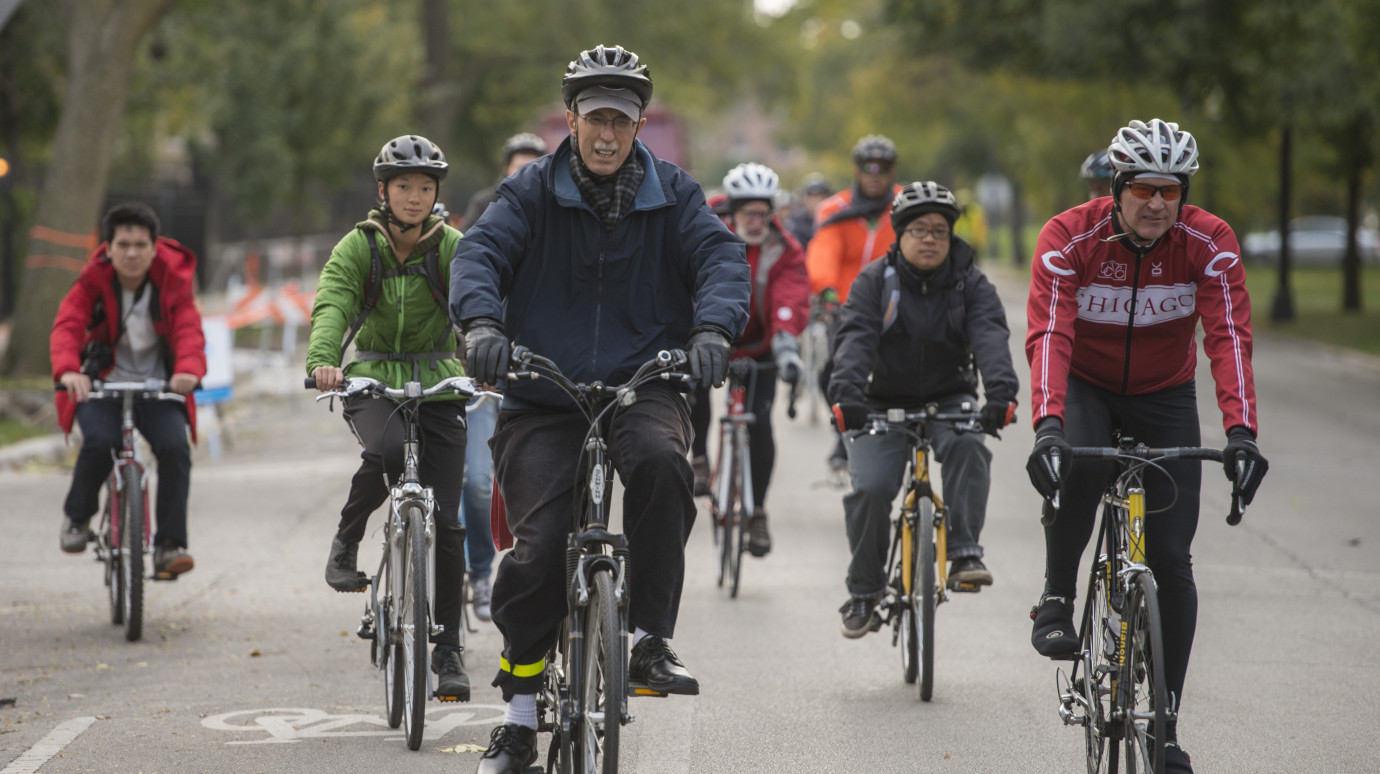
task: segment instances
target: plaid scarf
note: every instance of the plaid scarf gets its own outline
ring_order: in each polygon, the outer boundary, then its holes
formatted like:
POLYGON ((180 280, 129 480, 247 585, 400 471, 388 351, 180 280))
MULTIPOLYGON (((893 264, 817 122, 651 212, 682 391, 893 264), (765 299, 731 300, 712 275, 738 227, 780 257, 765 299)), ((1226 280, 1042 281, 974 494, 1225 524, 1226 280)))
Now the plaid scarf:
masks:
POLYGON ((607 181, 601 182, 589 169, 580 156, 574 135, 570 139, 572 151, 570 165, 572 176, 582 196, 601 220, 605 228, 611 231, 622 217, 630 211, 637 191, 645 177, 645 170, 640 161, 635 148, 626 161, 615 173, 611 197, 607 190, 607 181))

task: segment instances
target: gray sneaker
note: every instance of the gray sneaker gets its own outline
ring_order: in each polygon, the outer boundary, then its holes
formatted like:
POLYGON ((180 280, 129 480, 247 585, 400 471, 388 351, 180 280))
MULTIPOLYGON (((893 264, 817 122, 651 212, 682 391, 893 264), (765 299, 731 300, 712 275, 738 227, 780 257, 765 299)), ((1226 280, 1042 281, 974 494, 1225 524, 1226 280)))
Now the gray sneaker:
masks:
POLYGON ((492 620, 491 605, 492 582, 490 577, 473 579, 471 583, 471 599, 476 617, 480 620, 487 622, 492 620))
POLYGON ((338 592, 363 592, 369 585, 368 578, 356 569, 357 564, 358 542, 347 542, 338 532, 332 543, 325 573, 327 584, 338 592))
POLYGON ((77 554, 83 553, 88 542, 96 538, 89 528, 89 520, 78 522, 64 516, 60 534, 60 547, 63 552, 77 554))
POLYGON ((155 575, 161 579, 174 579, 194 568, 194 561, 192 556, 183 548, 173 545, 157 545, 154 549, 154 567, 155 575))
POLYGON ((747 525, 748 535, 748 550, 755 557, 763 557, 771 551, 772 542, 768 526, 768 518, 764 509, 756 509, 750 518, 747 525))
POLYGON ((858 639, 881 628, 882 622, 876 610, 877 599, 869 597, 852 596, 838 611, 842 614, 841 629, 844 636, 851 639, 858 639))

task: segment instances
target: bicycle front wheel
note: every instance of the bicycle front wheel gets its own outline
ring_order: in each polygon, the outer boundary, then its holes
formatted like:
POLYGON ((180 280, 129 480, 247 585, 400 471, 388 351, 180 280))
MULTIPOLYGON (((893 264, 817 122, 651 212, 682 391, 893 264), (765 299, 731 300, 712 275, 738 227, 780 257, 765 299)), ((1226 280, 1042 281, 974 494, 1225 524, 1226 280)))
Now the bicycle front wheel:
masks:
POLYGON ((119 541, 118 526, 118 514, 115 509, 119 506, 118 490, 112 478, 106 485, 106 498, 103 504, 103 521, 99 540, 103 550, 104 580, 107 590, 112 624, 124 624, 124 601, 121 563, 117 550, 119 541))
POLYGON ((1167 726, 1169 698, 1163 668, 1162 630, 1155 583, 1152 574, 1144 572, 1135 574, 1128 590, 1126 608, 1126 657, 1122 669, 1120 690, 1124 722, 1122 731, 1125 745, 1125 770, 1129 773, 1163 774, 1165 741, 1163 730, 1167 726))
POLYGON ((399 586, 403 594, 399 612, 401 624, 401 676, 404 688, 404 728, 408 747, 412 750, 420 749, 424 725, 428 672, 427 656, 428 628, 428 605, 427 550, 424 531, 424 515, 421 508, 413 503, 403 507, 402 515, 406 531, 406 547, 403 572, 399 572, 399 586))
POLYGON ((729 490, 731 478, 729 474, 732 464, 731 450, 726 447, 726 434, 721 431, 717 464, 711 486, 714 496, 711 505, 711 512, 713 532, 716 580, 717 585, 722 587, 727 579, 729 571, 729 551, 731 547, 730 531, 732 508, 732 496, 729 490))
POLYGON ((142 634, 145 504, 140 472, 135 465, 127 465, 121 469, 120 517, 121 521, 120 556, 120 579, 125 639, 132 642, 140 639, 142 634))
POLYGON ((900 605, 899 632, 904 680, 908 684, 915 684, 919 674, 920 634, 916 609, 912 602, 916 587, 914 569, 919 553, 919 542, 916 530, 906 521, 904 512, 899 519, 901 534, 899 538, 902 552, 902 566, 892 580, 897 599, 904 600, 904 604, 900 605), (910 568, 910 574, 902 579, 906 567, 910 568))
POLYGON ((619 743, 624 703, 627 695, 626 659, 611 570, 600 570, 594 574, 589 603, 586 612, 582 670, 578 727, 574 733, 576 770, 584 774, 616 774, 618 767, 619 743))
POLYGON ((932 697, 934 670, 934 624, 937 601, 936 550, 934 539, 933 504, 931 500, 921 497, 918 504, 919 512, 914 538, 917 542, 913 571, 911 605, 912 613, 917 622, 919 653, 919 698, 923 701, 930 701, 932 697))
POLYGON ((734 543, 732 561, 732 583, 731 596, 736 599, 740 586, 743 554, 747 551, 747 534, 748 524, 754 509, 749 451, 746 427, 737 427, 735 431, 735 448, 734 459, 736 472, 735 476, 737 495, 735 499, 734 522, 734 543))
POLYGON ((1107 593, 1106 556, 1099 556, 1090 575, 1089 590, 1085 604, 1078 662, 1074 668, 1074 690, 1079 694, 1084 714, 1085 752, 1088 774, 1104 774, 1115 769, 1115 742, 1108 743, 1109 718, 1111 711, 1111 686, 1117 674, 1117 648, 1120 626, 1107 593))
POLYGON ((378 587, 371 591, 378 596, 375 608, 375 647, 378 660, 376 664, 384 676, 386 718, 389 727, 395 729, 401 727, 405 702, 405 669, 400 641, 395 630, 398 613, 394 603, 399 596, 399 588, 393 566, 391 541, 385 541, 384 551, 389 560, 382 563, 379 576, 375 581, 378 587))

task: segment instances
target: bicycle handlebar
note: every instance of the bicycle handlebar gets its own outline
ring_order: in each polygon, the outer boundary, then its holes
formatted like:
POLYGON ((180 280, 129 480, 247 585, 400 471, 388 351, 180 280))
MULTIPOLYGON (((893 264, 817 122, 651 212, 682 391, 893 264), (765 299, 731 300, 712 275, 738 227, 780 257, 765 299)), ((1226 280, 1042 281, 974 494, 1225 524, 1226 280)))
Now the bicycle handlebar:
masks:
MULTIPOLYGON (((1076 459, 1131 459, 1149 462, 1172 459, 1222 462, 1223 458, 1221 450, 1203 447, 1180 447, 1152 448, 1140 444, 1130 448, 1102 447, 1073 447, 1071 456, 1076 459)), ((1233 486, 1231 507, 1226 519, 1228 525, 1236 527, 1241 521, 1246 509, 1241 493, 1241 486, 1244 475, 1244 462, 1237 460, 1237 476, 1233 486)), ((1050 503, 1055 513, 1046 512, 1042 517, 1042 523, 1047 525, 1052 522, 1059 506, 1057 494, 1050 503)))
MULTIPOLYGON (((757 361, 750 358, 739 358, 730 361, 729 366, 730 375, 736 370, 743 374, 752 369, 759 373, 772 374, 780 370, 779 365, 773 361, 757 361)), ((789 386, 787 412, 788 418, 794 420, 797 416, 796 405, 800 389, 800 382, 806 378, 804 367, 797 356, 797 360, 799 378, 792 382, 786 382, 789 386)))
MULTIPOLYGON (((187 396, 168 391, 168 380, 151 379, 140 382, 105 382, 98 380, 92 380, 92 390, 87 394, 87 399, 110 399, 121 398, 126 393, 135 393, 137 398, 181 401, 185 402, 187 396)), ((65 392, 67 388, 59 383, 55 383, 55 392, 65 392)))
POLYGON ((938 411, 937 404, 930 404, 918 411, 908 411, 904 409, 889 409, 884 412, 870 412, 867 416, 869 433, 886 432, 890 426, 913 424, 944 424, 959 432, 986 432, 981 425, 981 413, 975 410, 969 409, 954 412, 942 413, 938 411))
POLYGON ((654 357, 641 365, 630 379, 622 385, 607 385, 599 381, 587 384, 572 382, 554 361, 536 354, 526 347, 521 345, 514 347, 509 362, 521 367, 510 370, 506 376, 509 380, 546 378, 556 383, 567 391, 587 397, 598 396, 620 396, 654 379, 689 381, 693 378, 687 373, 679 369, 688 363, 688 357, 683 350, 662 350, 654 357))
MULTIPOLYGON (((478 393, 483 394, 487 392, 479 389, 472 378, 463 376, 450 377, 429 388, 422 389, 419 382, 407 382, 402 389, 389 387, 386 383, 368 377, 357 376, 344 378, 340 389, 321 393, 316 400, 338 397, 343 398, 365 393, 397 399, 419 399, 449 392, 470 397, 478 393)), ((317 389, 317 380, 313 377, 305 377, 303 383, 305 389, 317 389)))

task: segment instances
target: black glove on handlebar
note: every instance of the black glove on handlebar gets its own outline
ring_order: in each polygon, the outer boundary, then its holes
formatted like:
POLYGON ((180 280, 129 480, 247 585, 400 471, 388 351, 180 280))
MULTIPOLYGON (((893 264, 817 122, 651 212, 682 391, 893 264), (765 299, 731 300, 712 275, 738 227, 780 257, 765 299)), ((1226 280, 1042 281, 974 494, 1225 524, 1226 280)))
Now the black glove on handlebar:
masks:
POLYGON ((687 349, 692 376, 701 386, 720 387, 726 379, 729 351, 729 340, 721 329, 708 326, 701 326, 694 331, 688 342, 687 349))
POLYGON ((1262 455, 1250 430, 1243 426, 1234 426, 1227 431, 1228 442, 1223 451, 1224 472, 1229 481, 1237 484, 1243 503, 1247 505, 1251 503, 1260 484, 1268 470, 1268 462, 1262 455), (1245 463, 1238 481, 1237 460, 1245 463))
POLYGON ((497 321, 487 318, 475 318, 465 326, 466 373, 480 383, 495 385, 505 376, 508 370, 511 346, 497 321))
POLYGON ((866 426, 869 408, 866 404, 844 403, 837 403, 832 406, 837 426, 840 432, 860 429, 866 426))
POLYGON ((1017 403, 1012 400, 990 400, 981 408, 980 422, 984 432, 996 436, 999 430, 1012 423, 1016 415, 1017 403))
POLYGON ((1030 480, 1035 489, 1046 499, 1050 499, 1057 495, 1061 484, 1067 473, 1072 458, 1072 448, 1065 438, 1064 431, 1060 419, 1056 417, 1044 417, 1036 427, 1036 441, 1026 466, 1030 480))

